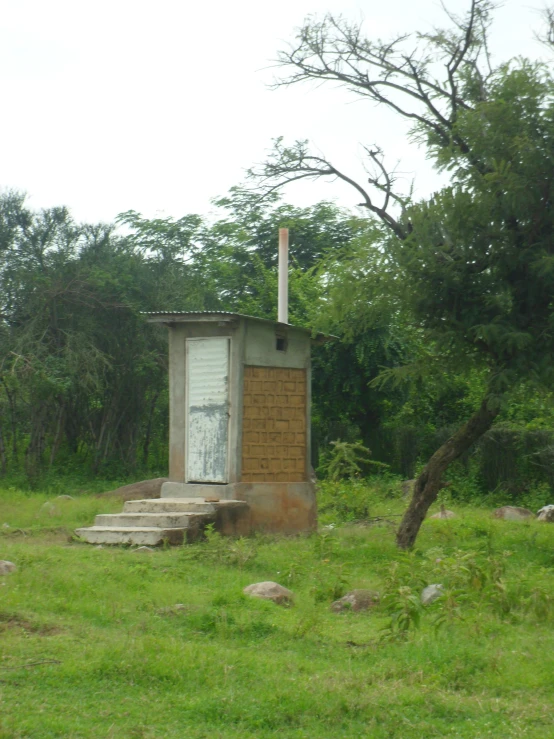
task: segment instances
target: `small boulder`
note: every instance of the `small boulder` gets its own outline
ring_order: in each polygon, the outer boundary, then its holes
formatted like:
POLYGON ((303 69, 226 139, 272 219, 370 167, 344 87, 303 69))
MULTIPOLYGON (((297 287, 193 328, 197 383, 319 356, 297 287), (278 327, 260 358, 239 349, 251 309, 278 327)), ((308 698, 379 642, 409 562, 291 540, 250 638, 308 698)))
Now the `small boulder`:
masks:
POLYGON ((146 546, 141 546, 137 548, 132 550, 135 553, 140 553, 149 554, 154 552, 154 549, 150 547, 146 546))
POLYGON ((71 501, 75 499, 73 497, 69 495, 64 494, 56 497, 56 501, 57 500, 71 501))
POLYGON ((172 606, 169 606, 158 609, 157 613, 160 615, 174 615, 185 612, 189 610, 189 606, 179 603, 172 606))
POLYGON ((534 515, 531 511, 525 508, 513 506, 504 506, 493 510, 492 516, 495 518, 512 521, 520 521, 529 519, 534 515))
POLYGON ((123 486, 116 489, 95 495, 98 498, 115 498, 126 501, 160 498, 161 492, 161 488, 164 482, 168 482, 170 478, 156 478, 142 481, 123 486))
POLYGON ((267 600, 271 600, 275 603, 283 605, 288 604, 293 600, 293 594, 291 591, 275 582, 269 581, 264 581, 246 586, 243 590, 244 593, 251 596, 267 600))
POLYGON ((554 523, 554 505, 550 504, 543 507, 538 511, 537 516, 537 521, 550 522, 554 523))
POLYGON ((379 603, 380 599, 379 593, 375 591, 362 589, 358 589, 350 592, 341 598, 333 602, 329 608, 334 612, 339 613, 349 610, 357 612, 367 610, 375 606, 379 603))
POLYGON ((55 516, 59 514, 59 512, 55 505, 50 501, 46 501, 41 507, 40 511, 42 514, 46 514, 51 516, 55 516))
POLYGON ((0 575, 6 575, 15 571, 17 568, 15 564, 9 561, 5 560, 0 560, 0 575))
POLYGON ((422 605, 428 605, 435 601, 443 595, 443 584, 432 584, 423 589, 421 596, 421 601, 422 605))
POLYGON ((440 511, 429 517, 432 519, 451 519, 456 517, 456 515, 453 511, 446 509, 444 505, 441 505, 440 511))

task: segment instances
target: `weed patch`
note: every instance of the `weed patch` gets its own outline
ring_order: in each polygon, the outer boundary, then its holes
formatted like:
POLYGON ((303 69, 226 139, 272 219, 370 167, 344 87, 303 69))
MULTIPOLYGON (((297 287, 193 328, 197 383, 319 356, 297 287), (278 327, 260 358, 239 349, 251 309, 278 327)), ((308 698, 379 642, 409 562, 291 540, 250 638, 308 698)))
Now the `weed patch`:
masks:
MULTIPOLYGON (((97 548, 70 541, 52 529, 71 530, 96 509, 97 501, 83 496, 70 502, 55 523, 39 514, 45 495, 2 492, 0 496, 0 521, 7 521, 12 531, 0 537, 0 557, 16 562, 18 570, 0 581, 0 736, 29 739, 112 737, 262 739, 279 737, 326 739, 357 736, 388 737, 553 737, 549 704, 554 687, 553 600, 554 528, 545 524, 495 521, 485 509, 457 508, 457 520, 425 522, 415 552, 398 553, 391 525, 363 525, 326 519, 317 534, 296 537, 262 536, 233 540, 208 531, 207 541, 183 547, 160 549, 141 559, 128 548, 97 548), (271 579, 295 591, 294 604, 288 609, 242 594, 246 584, 271 579), (377 590, 382 600, 368 611, 332 613, 330 603, 355 587, 377 590), (434 582, 442 585, 441 597, 423 606, 420 591, 434 582)), ((361 490, 373 517, 401 513, 402 497, 382 479, 377 488, 361 490)))

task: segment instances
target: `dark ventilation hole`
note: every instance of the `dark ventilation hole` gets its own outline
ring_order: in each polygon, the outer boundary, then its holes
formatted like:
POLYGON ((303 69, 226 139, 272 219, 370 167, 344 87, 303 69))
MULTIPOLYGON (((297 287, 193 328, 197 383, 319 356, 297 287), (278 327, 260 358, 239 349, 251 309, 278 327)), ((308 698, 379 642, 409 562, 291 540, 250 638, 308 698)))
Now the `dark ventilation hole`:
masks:
POLYGON ((286 339, 281 337, 277 337, 276 340, 276 350, 279 351, 286 351, 287 343, 286 344, 286 339))

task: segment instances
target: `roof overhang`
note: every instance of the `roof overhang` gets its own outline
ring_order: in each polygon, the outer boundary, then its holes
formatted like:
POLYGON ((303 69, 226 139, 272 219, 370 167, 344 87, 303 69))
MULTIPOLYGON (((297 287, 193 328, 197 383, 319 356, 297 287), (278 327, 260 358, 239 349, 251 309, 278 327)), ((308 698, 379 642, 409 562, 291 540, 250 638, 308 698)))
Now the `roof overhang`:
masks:
POLYGON ((210 312, 204 311, 175 312, 169 311, 157 311, 155 312, 142 312, 148 322, 153 323, 161 323, 169 327, 179 324, 188 323, 235 323, 240 320, 255 321, 269 326, 273 326, 276 330, 292 330, 301 332, 310 335, 313 343, 324 343, 337 339, 337 337, 320 333, 314 333, 307 328, 294 326, 277 322, 271 320, 243 314, 221 311, 210 312))

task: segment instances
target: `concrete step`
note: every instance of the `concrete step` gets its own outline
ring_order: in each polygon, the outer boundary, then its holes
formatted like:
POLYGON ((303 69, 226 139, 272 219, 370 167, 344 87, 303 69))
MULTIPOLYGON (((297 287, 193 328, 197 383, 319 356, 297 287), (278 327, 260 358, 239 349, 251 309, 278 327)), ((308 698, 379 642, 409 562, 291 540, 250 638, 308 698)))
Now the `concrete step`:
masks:
POLYGON ((214 518, 208 513, 153 512, 125 512, 118 514, 100 514, 96 516, 94 525, 101 527, 114 527, 118 528, 133 527, 156 527, 165 529, 172 528, 188 528, 192 525, 197 525, 201 522, 208 522, 214 518))
POLYGON ((88 543, 95 544, 127 544, 153 546, 161 545, 165 541, 173 545, 178 545, 187 540, 191 529, 181 528, 135 527, 122 527, 92 526, 92 527, 76 529, 75 534, 88 543))
POLYGON ((166 498, 164 499, 151 499, 128 501, 124 502, 124 513, 213 513, 215 510, 215 504, 211 503, 206 503, 202 498, 166 498))
POLYGON ((199 498, 188 499, 184 498, 168 499, 151 499, 125 502, 123 514, 100 514, 96 516, 95 526, 77 529, 76 534, 86 542, 94 544, 130 544, 155 546, 164 542, 177 545, 196 541, 202 537, 205 525, 213 522, 219 532, 225 535, 242 536, 250 534, 250 514, 248 504, 244 501, 224 500, 214 503, 209 503, 199 498))

